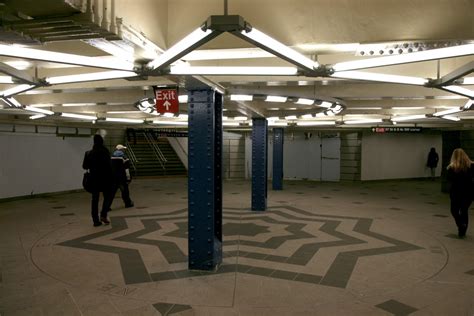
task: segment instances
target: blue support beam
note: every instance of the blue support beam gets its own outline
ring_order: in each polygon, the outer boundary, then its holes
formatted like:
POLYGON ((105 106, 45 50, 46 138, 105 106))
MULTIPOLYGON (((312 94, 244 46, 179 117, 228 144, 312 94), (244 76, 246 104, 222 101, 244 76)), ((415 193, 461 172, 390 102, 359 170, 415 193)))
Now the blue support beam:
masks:
POLYGON ((262 211, 266 210, 267 202, 267 128, 267 120, 264 118, 254 118, 252 128, 252 200, 251 204, 252 210, 258 211, 262 211))
POLYGON ((223 135, 222 124, 222 108, 223 98, 221 94, 209 89, 189 90, 188 98, 188 182, 188 268, 194 270, 215 270, 222 261, 222 139, 223 135))
POLYGON ((283 155, 284 133, 284 128, 273 128, 273 163, 272 182, 272 186, 273 190, 283 190, 283 155))

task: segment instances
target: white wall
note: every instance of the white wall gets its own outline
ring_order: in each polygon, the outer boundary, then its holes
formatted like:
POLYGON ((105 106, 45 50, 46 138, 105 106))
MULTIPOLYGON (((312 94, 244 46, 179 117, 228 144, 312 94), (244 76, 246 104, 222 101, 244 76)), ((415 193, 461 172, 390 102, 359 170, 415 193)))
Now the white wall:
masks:
POLYGON ((4 198, 27 195, 81 189, 83 173, 82 162, 85 151, 92 148, 92 138, 86 137, 58 137, 54 134, 0 133, 0 199, 4 198))
POLYGON ((170 144, 178 156, 185 167, 187 170, 188 168, 188 137, 167 137, 168 140, 170 144))
POLYGON ((440 159, 436 173, 438 177, 441 172, 442 134, 367 134, 363 135, 362 139, 361 160, 361 180, 370 180, 393 179, 409 178, 430 177, 430 171, 426 166, 427 156, 431 147, 435 147, 440 159))

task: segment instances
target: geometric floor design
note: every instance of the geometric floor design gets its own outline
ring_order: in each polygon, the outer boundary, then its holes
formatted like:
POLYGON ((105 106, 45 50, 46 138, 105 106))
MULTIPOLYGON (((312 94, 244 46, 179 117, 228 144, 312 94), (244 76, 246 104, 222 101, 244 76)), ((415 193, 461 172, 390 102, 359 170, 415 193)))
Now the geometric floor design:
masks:
POLYGON ((157 214, 138 214, 122 216, 110 216, 111 224, 109 229, 59 243, 58 245, 115 254, 119 257, 124 280, 126 285, 229 273, 240 273, 341 288, 346 288, 359 258, 423 249, 416 245, 375 232, 371 230, 373 220, 369 218, 317 214, 286 205, 268 208, 265 212, 252 212, 247 209, 229 208, 224 209, 223 240, 223 256, 227 259, 215 272, 183 270, 182 263, 187 263, 187 251, 183 245, 187 243, 187 209, 157 214), (150 271, 139 251, 132 247, 137 244, 155 246, 160 256, 163 256, 171 267, 163 271, 150 271), (327 265, 325 273, 319 274, 305 272, 305 267, 319 260, 318 253, 323 249, 333 247, 342 248, 327 265), (127 221, 141 221, 142 229, 129 231, 127 221), (112 236, 111 240, 121 242, 121 246, 112 246, 107 243, 102 245, 100 240, 107 240, 108 236, 112 236), (338 228, 342 226, 352 228, 343 232, 338 228), (247 263, 239 263, 238 258, 245 258, 247 263), (181 263, 180 267, 174 270, 172 265, 181 263), (291 251, 288 251, 287 243, 292 243, 291 251), (271 268, 265 266, 268 261, 272 263, 271 268), (280 265, 275 269, 275 263, 280 265))

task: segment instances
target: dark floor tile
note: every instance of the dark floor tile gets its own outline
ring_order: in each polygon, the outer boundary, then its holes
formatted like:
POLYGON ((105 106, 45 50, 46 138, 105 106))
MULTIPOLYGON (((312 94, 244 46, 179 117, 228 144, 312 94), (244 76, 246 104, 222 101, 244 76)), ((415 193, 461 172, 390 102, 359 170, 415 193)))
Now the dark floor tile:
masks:
POLYGON ((309 283, 319 284, 322 278, 321 276, 308 274, 303 273, 299 273, 295 278, 294 280, 297 281, 309 283))
POLYGON ((289 280, 294 280, 298 273, 286 271, 278 270, 274 270, 270 276, 274 278, 289 280))
POLYGON ((257 267, 253 267, 253 268, 249 270, 245 273, 250 274, 265 276, 269 276, 275 271, 272 269, 257 267))
POLYGON ((356 201, 352 202, 354 204, 360 204, 358 205, 364 204, 364 202, 356 201))
POLYGON ((395 300, 390 300, 383 303, 377 305, 375 306, 386 311, 394 315, 400 316, 407 315, 408 315, 418 310, 418 309, 402 303, 395 300))
POLYGON ((160 281, 171 280, 176 279, 176 275, 171 271, 168 271, 164 272, 154 273, 150 275, 152 280, 155 281, 160 281))
POLYGON ((74 213, 62 213, 58 215, 62 216, 73 216, 76 214, 74 213))

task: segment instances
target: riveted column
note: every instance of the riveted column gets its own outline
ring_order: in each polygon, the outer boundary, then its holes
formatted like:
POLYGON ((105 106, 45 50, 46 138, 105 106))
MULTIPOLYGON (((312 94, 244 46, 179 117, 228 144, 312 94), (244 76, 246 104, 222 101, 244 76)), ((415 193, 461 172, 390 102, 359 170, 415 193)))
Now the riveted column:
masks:
POLYGON ((273 163, 272 182, 272 186, 273 190, 282 190, 283 178, 283 152, 284 132, 284 128, 273 128, 273 163))
POLYGON ((222 95, 212 90, 190 90, 188 94, 188 163, 189 167, 188 174, 188 261, 188 269, 199 270, 214 270, 222 261, 222 135, 222 95))
POLYGON ((267 122, 265 118, 255 118, 251 120, 253 124, 252 127, 252 201, 251 205, 253 210, 262 211, 266 210, 267 201, 267 122))

